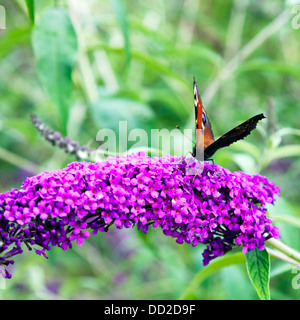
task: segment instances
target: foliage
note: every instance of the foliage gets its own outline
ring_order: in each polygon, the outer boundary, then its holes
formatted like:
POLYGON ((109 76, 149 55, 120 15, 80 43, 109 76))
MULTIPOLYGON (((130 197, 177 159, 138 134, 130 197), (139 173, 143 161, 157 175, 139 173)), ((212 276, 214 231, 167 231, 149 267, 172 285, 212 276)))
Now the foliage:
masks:
MULTIPOLYGON (((103 128, 118 129, 118 120, 128 120, 128 131, 141 127, 149 132, 153 128, 194 128, 192 80, 195 76, 216 137, 254 115, 263 112, 267 118, 247 139, 216 153, 215 162, 231 170, 242 170, 248 173, 261 173, 281 187, 282 198, 269 210, 269 214, 281 231, 282 242, 300 251, 299 238, 300 219, 299 170, 300 166, 299 95, 299 45, 296 18, 287 2, 223 1, 186 1, 164 0, 150 2, 117 0, 55 1, 31 1, 15 0, 5 4, 6 29, 0 30, 0 59, 2 80, 0 84, 1 103, 0 137, 1 192, 20 186, 25 177, 44 171, 62 168, 75 159, 42 140, 30 121, 30 114, 35 113, 49 125, 81 143, 97 149, 96 133, 103 128)), ((179 298, 208 299, 258 299, 257 295, 248 278, 244 255, 240 252, 226 255, 206 268, 201 265, 201 249, 177 244, 154 229, 147 236, 131 230, 118 230, 87 240, 84 246, 67 252, 54 248, 46 262, 30 252, 19 257, 18 270, 12 280, 5 282, 6 290, 0 290, 1 297, 11 299, 87 298, 96 299, 175 299, 179 298)), ((293 264, 274 258, 275 250, 271 253, 270 286, 270 299, 299 299, 300 291, 292 288, 293 264)), ((175 144, 171 150, 172 154, 182 155, 175 144)))

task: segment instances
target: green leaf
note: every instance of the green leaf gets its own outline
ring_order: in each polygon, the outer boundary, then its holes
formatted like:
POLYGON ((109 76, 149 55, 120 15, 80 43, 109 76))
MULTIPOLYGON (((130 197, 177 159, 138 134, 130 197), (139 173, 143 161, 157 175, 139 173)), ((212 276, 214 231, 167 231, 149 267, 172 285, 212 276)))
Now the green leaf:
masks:
POLYGON ((132 57, 136 59, 145 63, 145 64, 149 69, 158 71, 160 73, 175 79, 189 86, 190 83, 179 74, 181 73, 176 73, 176 71, 174 71, 174 68, 170 67, 168 63, 166 61, 162 63, 161 59, 156 57, 157 56, 146 54, 148 53, 137 51, 133 51, 132 53, 132 57))
POLYGON ((269 282, 270 280, 270 260, 269 255, 266 249, 262 251, 257 248, 246 253, 246 264, 249 277, 252 283, 256 290, 258 295, 261 300, 270 300, 269 282))
POLYGON ((228 254, 219 258, 213 262, 197 273, 188 286, 180 298, 180 300, 184 300, 189 299, 194 297, 193 292, 197 287, 202 282, 211 275, 221 269, 230 265, 234 265, 241 264, 245 263, 245 255, 241 252, 237 252, 239 253, 228 254))
POLYGON ((300 79, 300 68, 298 64, 294 63, 285 62, 262 59, 257 59, 259 60, 252 60, 246 61, 241 64, 237 70, 238 73, 245 72, 251 72, 264 71, 291 75, 295 77, 296 79, 300 79))
POLYGON ((258 147, 255 145, 246 141, 238 141, 230 146, 231 149, 237 150, 248 154, 254 158, 256 162, 260 161, 261 157, 261 153, 258 147))
POLYGON ((7 30, 2 36, 1 34, 0 43, 0 48, 1 46, 0 55, 0 61, 4 58, 14 50, 19 47, 30 42, 30 37, 31 29, 28 25, 24 26, 18 25, 18 28, 13 28, 15 29, 7 30))
POLYGON ((240 167, 242 171, 251 174, 255 174, 257 171, 255 160, 250 155, 244 154, 234 154, 233 157, 233 161, 240 167))
POLYGON ((289 128, 283 128, 272 134, 269 138, 271 143, 271 147, 274 149, 279 146, 282 141, 282 138, 287 135, 293 135, 300 136, 300 131, 299 129, 289 128))
POLYGON ((37 61, 37 71, 44 87, 50 98, 58 109, 62 129, 66 134, 66 129, 71 101, 72 87, 72 80, 71 76, 73 67, 77 56, 77 38, 68 13, 64 9, 54 8, 44 12, 35 28, 32 35, 32 41, 34 53, 37 61))
MULTIPOLYGON (((137 137, 137 141, 128 141, 128 136, 133 129, 142 128, 147 131, 153 128, 153 122, 154 116, 153 112, 149 106, 140 102, 128 98, 110 97, 103 97, 100 101, 89 105, 92 116, 99 129, 109 129, 113 131, 116 138, 116 142, 119 142, 118 147, 119 152, 125 152, 140 140, 137 137)), ((143 146, 148 147, 148 137, 143 146)))
POLYGON ((28 12, 28 15, 30 20, 32 24, 33 26, 35 22, 35 11, 34 0, 25 0, 28 12))
MULTIPOLYGON (((151 70, 151 72, 158 71, 160 75, 164 75, 177 80, 182 83, 188 88, 190 88, 190 82, 185 79, 181 74, 177 72, 171 67, 167 61, 161 59, 156 57, 157 56, 146 54, 148 53, 132 50, 131 51, 131 58, 141 61, 145 64, 145 66, 151 70)), ((100 43, 93 44, 87 48, 86 52, 88 53, 98 49, 102 49, 108 52, 112 52, 118 54, 123 54, 123 48, 117 48, 109 46, 107 44, 98 42, 100 43)))
POLYGON ((119 128, 119 121, 126 121, 127 123, 128 130, 139 128, 149 129, 152 128, 151 124, 154 116, 153 112, 149 106, 140 102, 128 98, 114 97, 102 97, 102 99, 98 102, 90 105, 91 110, 95 123, 101 128, 107 128, 111 129, 118 134, 119 128))
POLYGON ((263 168, 267 167, 269 163, 270 163, 275 160, 285 158, 292 157, 296 157, 300 156, 300 146, 296 144, 292 144, 294 145, 285 145, 277 148, 273 150, 268 150, 268 152, 263 161, 261 161, 262 165, 263 168))
POLYGON ((165 52, 165 56, 175 55, 177 57, 182 57, 183 59, 188 56, 191 57, 197 57, 199 60, 211 63, 212 64, 216 67, 220 68, 224 65, 224 61, 220 55, 218 53, 211 49, 207 47, 198 45, 192 45, 189 47, 173 47, 169 45, 170 46, 167 46, 164 52, 165 52))

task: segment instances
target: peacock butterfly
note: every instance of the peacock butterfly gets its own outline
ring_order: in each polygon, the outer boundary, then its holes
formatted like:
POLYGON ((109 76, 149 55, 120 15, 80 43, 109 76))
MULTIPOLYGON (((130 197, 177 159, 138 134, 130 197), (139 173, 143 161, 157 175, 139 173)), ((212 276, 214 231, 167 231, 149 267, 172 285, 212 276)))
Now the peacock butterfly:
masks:
POLYGON ((203 155, 204 151, 204 160, 211 160, 211 158, 217 150, 221 148, 226 147, 235 142, 242 139, 251 133, 252 130, 255 129, 258 122, 265 117, 262 113, 255 116, 244 122, 228 132, 216 140, 214 138, 212 128, 206 112, 201 100, 198 90, 196 82, 194 77, 194 101, 195 111, 196 133, 196 143, 193 149, 192 156, 198 160, 202 160, 199 155, 203 155))

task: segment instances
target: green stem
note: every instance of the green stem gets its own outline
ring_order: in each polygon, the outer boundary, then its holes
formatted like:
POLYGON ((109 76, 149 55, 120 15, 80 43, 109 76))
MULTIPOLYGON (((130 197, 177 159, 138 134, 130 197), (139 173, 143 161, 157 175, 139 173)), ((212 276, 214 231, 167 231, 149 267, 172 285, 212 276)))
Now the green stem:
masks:
POLYGON ((213 80, 203 94, 203 100, 208 105, 220 87, 236 70, 241 63, 243 61, 255 51, 259 46, 276 32, 281 29, 286 22, 289 21, 290 17, 288 10, 285 10, 274 19, 271 23, 266 26, 258 33, 234 55, 220 71, 216 78, 213 80))
POLYGON ((77 2, 73 0, 68 0, 68 4, 70 16, 75 30, 77 35, 79 48, 79 57, 78 61, 79 69, 83 83, 84 90, 88 100, 91 104, 95 103, 99 101, 99 96, 96 84, 97 82, 94 75, 90 62, 86 54, 85 48, 86 48, 85 40, 84 35, 82 30, 81 21, 79 17, 81 10, 81 6, 84 6, 84 3, 77 2))
POLYGON ((11 164, 21 168, 34 174, 41 172, 41 168, 37 165, 36 164, 17 155, 5 149, 0 147, 0 159, 1 159, 11 164))
POLYGON ((284 254, 288 257, 300 263, 300 253, 286 245, 279 240, 272 238, 268 240, 267 243, 268 244, 279 251, 284 254))
POLYGON ((268 247, 266 248, 268 252, 271 256, 272 256, 281 260, 289 263, 290 264, 295 265, 299 267, 299 262, 286 256, 286 255, 282 253, 277 250, 272 249, 268 247))
POLYGON ((300 228, 300 219, 294 216, 276 216, 272 215, 272 221, 275 222, 282 222, 288 224, 289 224, 295 227, 300 228))

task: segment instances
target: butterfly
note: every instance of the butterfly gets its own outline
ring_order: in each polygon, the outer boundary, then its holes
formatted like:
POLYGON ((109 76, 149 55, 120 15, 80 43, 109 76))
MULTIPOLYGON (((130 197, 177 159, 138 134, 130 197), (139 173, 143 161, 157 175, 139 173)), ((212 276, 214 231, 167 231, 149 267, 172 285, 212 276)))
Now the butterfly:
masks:
POLYGON ((251 133, 252 130, 256 128, 257 123, 265 117, 262 113, 255 116, 244 122, 228 132, 216 140, 214 138, 212 129, 211 124, 201 100, 198 90, 196 82, 194 77, 194 96, 196 131, 196 143, 193 149, 192 156, 199 160, 199 161, 203 160, 203 152, 204 154, 204 160, 212 160, 211 158, 217 150, 221 148, 226 147, 235 142, 242 139, 251 133))

